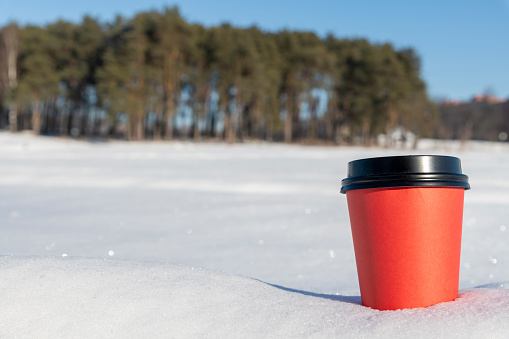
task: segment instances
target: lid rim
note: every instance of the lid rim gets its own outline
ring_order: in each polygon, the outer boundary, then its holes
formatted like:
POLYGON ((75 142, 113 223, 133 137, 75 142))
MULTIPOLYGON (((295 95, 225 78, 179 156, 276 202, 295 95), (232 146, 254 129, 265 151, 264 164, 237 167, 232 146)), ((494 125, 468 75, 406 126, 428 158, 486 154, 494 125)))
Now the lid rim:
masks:
POLYGON ((382 188, 406 188, 427 187, 429 188, 436 187, 461 188, 467 190, 471 189, 469 183, 465 181, 438 181, 418 181, 396 182, 371 182, 353 183, 342 186, 340 192, 344 194, 348 191, 353 190, 365 189, 382 188))

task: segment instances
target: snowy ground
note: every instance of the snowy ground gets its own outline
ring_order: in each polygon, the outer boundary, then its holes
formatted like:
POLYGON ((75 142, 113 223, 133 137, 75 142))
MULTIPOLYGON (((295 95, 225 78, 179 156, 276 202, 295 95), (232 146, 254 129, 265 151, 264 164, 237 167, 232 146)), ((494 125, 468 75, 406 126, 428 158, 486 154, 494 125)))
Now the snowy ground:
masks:
POLYGON ((509 146, 503 144, 473 143, 465 145, 424 140, 417 151, 371 149, 352 147, 333 148, 259 144, 237 145, 178 143, 92 143, 52 138, 35 138, 27 134, 0 133, 0 254, 4 255, 0 261, 0 337, 137 337, 148 334, 164 337, 210 336, 251 337, 339 336, 344 337, 474 336, 505 337, 509 336, 509 294, 507 290, 509 275, 509 146), (345 176, 347 162, 358 158, 409 153, 454 155, 461 158, 464 172, 469 175, 472 190, 466 192, 459 300, 423 309, 381 312, 359 306, 360 301, 345 196, 339 194, 340 182, 345 176))

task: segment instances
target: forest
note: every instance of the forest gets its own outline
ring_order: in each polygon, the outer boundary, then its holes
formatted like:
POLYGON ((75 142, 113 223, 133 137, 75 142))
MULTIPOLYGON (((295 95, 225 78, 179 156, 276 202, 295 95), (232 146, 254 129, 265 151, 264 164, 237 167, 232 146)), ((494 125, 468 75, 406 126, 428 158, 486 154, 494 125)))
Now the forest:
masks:
POLYGON ((312 32, 286 30, 275 32, 265 31, 257 27, 239 28, 226 23, 218 26, 208 27, 185 20, 176 7, 140 12, 130 18, 118 16, 109 23, 85 15, 79 23, 61 20, 43 26, 31 25, 21 26, 13 22, 0 29, 0 128, 14 131, 31 130, 36 134, 85 138, 113 138, 129 140, 216 139, 231 143, 247 140, 260 140, 290 142, 327 142, 333 144, 372 144, 380 134, 387 134, 396 128, 403 128, 419 137, 432 136, 438 117, 438 107, 429 99, 421 73, 420 57, 412 48, 395 48, 391 43, 376 43, 360 38, 338 38, 331 34, 321 37, 312 32))

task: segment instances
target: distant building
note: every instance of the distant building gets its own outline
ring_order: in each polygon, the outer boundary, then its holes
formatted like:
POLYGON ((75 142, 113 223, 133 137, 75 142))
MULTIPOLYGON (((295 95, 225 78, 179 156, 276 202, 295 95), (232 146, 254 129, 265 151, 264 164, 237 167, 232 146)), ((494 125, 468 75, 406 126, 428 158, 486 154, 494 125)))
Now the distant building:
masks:
POLYGON ((505 101, 501 99, 489 94, 484 95, 480 94, 473 96, 472 102, 486 102, 490 104, 504 103, 503 102, 505 101))

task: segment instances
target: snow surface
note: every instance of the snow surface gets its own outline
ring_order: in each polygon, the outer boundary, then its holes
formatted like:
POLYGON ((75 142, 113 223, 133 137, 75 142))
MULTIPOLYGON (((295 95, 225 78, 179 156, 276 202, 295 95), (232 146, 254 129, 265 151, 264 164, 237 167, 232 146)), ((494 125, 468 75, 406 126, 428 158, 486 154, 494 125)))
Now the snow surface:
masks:
POLYGON ((3 257, 1 262, 0 297, 2 301, 0 331, 3 337, 74 338, 130 337, 135 338, 166 337, 230 337, 234 338, 251 337, 265 338, 300 337, 324 337, 361 338, 384 337, 421 338, 478 337, 502 338, 509 333, 508 311, 509 307, 509 290, 481 289, 463 291, 457 300, 421 309, 393 311, 378 311, 361 306, 359 297, 319 294, 294 290, 245 277, 184 266, 106 259, 64 258, 21 258, 3 257))
POLYGON ((509 337, 509 208, 509 145, 496 143, 467 143, 423 141, 417 151, 351 147, 307 147, 257 143, 228 146, 223 144, 165 143, 84 142, 19 134, 0 133, 0 254, 4 255, 0 260, 0 337, 245 337, 501 337, 509 337), (420 309, 381 312, 361 306, 345 197, 339 193, 340 181, 346 174, 346 163, 357 158, 411 153, 456 155, 461 158, 464 172, 469 175, 472 189, 466 193, 460 279, 460 297, 455 301, 420 309))

